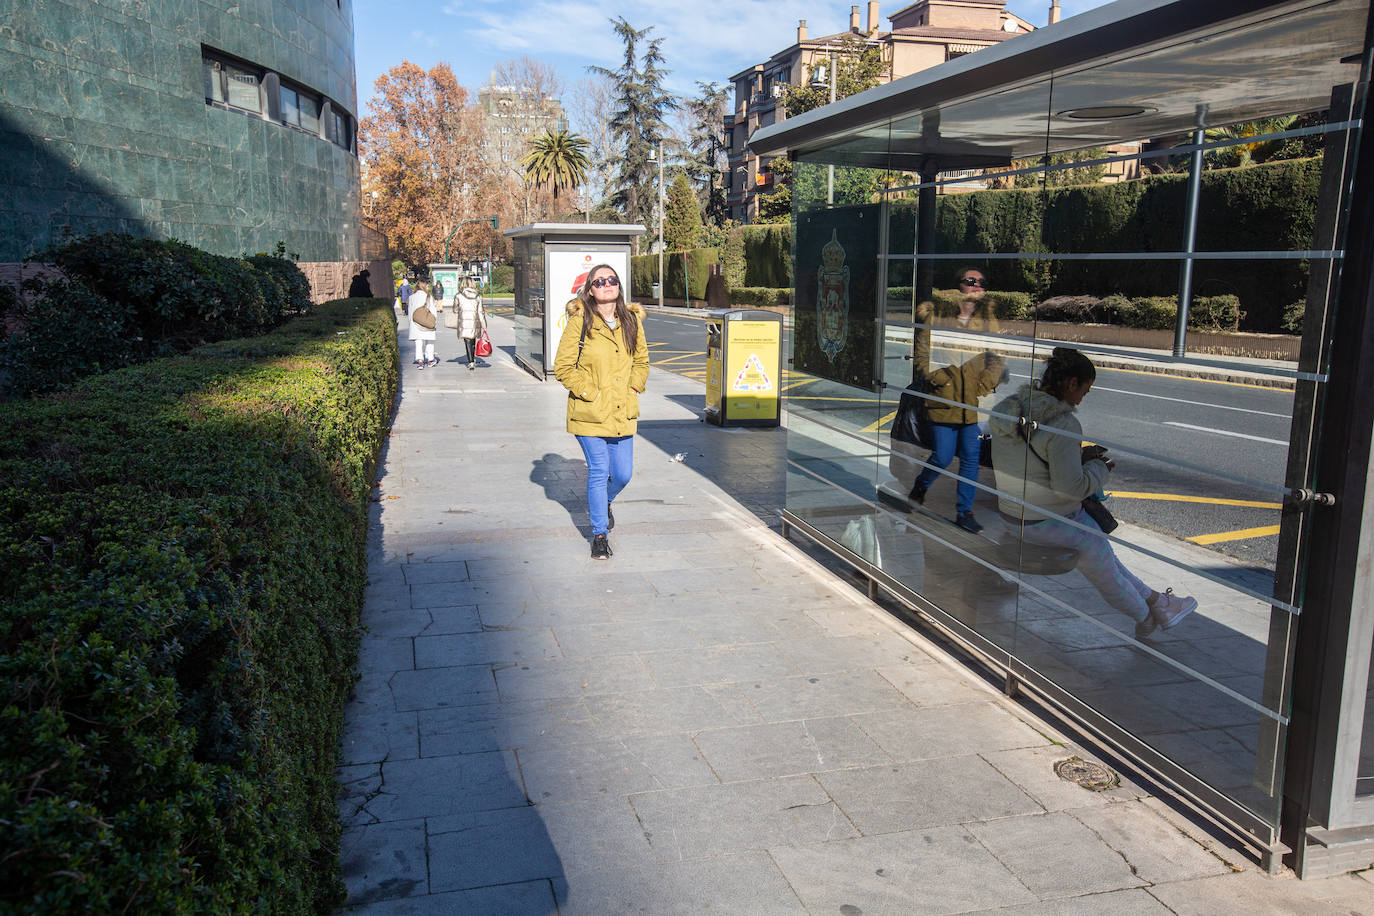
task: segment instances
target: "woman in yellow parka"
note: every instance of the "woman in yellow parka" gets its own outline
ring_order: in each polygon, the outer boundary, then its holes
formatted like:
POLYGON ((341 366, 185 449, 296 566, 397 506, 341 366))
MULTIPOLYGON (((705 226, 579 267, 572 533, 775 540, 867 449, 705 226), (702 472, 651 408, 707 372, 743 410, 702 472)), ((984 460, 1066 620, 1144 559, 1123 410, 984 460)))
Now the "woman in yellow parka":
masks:
POLYGON ((612 267, 604 264, 593 267, 575 298, 567 303, 568 318, 554 362, 555 377, 569 390, 567 402, 567 430, 576 436, 587 462, 587 495, 592 531, 591 558, 605 560, 612 555, 606 534, 615 524, 610 505, 629 482, 633 472, 633 440, 639 414, 638 394, 645 389, 649 368, 648 346, 643 333, 644 310, 639 304, 626 302, 620 279, 612 267))
POLYGON ((974 267, 959 271, 960 298, 955 315, 946 317, 935 315, 932 303, 924 301, 916 310, 917 321, 926 326, 918 337, 917 366, 926 371, 932 392, 938 400, 926 401, 934 443, 927 465, 916 479, 909 496, 912 501, 923 505, 928 489, 957 454, 960 461, 956 500, 956 524, 975 534, 984 528, 973 515, 974 483, 978 480, 981 429, 979 410, 980 399, 995 390, 1007 373, 1004 360, 988 349, 959 365, 949 365, 934 371, 929 370, 931 344, 929 327, 938 326, 986 334, 998 334, 999 329, 990 304, 985 298, 986 281, 982 272, 974 267))

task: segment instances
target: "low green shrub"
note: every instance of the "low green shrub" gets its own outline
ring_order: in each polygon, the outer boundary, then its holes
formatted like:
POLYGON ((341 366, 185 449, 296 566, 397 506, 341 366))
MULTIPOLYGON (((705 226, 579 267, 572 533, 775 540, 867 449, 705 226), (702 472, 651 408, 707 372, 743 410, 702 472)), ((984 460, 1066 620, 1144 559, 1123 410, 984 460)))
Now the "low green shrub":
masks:
POLYGON ((6 853, 0 857, 0 910, 25 913, 319 913, 340 904, 335 768, 342 706, 350 689, 358 639, 368 498, 397 383, 395 321, 385 304, 347 300, 328 304, 265 335, 211 344, 196 351, 87 379, 58 394, 0 405, 0 806, 6 853))
POLYGON ((728 290, 729 301, 732 306, 767 306, 786 305, 791 302, 792 289, 788 288, 756 287, 742 287, 728 290))
POLYGON ((1167 296, 1158 297, 1140 297, 1131 299, 1132 319, 1131 327, 1159 330, 1174 329, 1177 320, 1178 302, 1177 297, 1167 296))
POLYGON ((1291 303, 1283 309, 1282 329, 1286 332, 1292 334, 1302 334, 1306 302, 1305 298, 1291 303))
POLYGON ((514 290, 514 267, 510 265, 501 265, 493 268, 492 275, 492 293, 499 295, 511 294, 514 290))
POLYGON ((83 238, 43 250, 34 260, 56 267, 58 272, 25 280, 17 305, 10 310, 0 348, 0 364, 8 381, 0 393, 23 395, 57 388, 85 375, 185 351, 210 341, 264 332, 311 307, 309 283, 295 263, 279 255, 259 254, 243 259, 220 257, 182 243, 109 233, 83 238), (56 330, 54 321, 78 352, 70 360, 51 345, 56 330))
POLYGON ((1213 331, 1236 331, 1245 314, 1240 308, 1240 300, 1236 295, 1225 294, 1213 296, 1194 296, 1190 304, 1188 326, 1193 329, 1213 331))

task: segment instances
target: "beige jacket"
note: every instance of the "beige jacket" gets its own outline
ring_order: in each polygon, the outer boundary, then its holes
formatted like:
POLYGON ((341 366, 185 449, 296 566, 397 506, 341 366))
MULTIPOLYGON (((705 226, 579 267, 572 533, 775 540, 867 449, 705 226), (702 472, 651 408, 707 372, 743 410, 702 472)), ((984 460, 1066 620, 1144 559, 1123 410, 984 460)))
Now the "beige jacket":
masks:
MULTIPOLYGON (((993 407, 994 416, 989 420, 995 478, 998 491, 1016 496, 1029 504, 1024 510, 1025 521, 1038 521, 1053 516, 1069 516, 1078 510, 1083 500, 1104 487, 1110 471, 1100 458, 1082 462, 1082 429, 1071 405, 1043 391, 1025 385, 993 407), (1020 433, 1016 420, 1004 417, 1027 417, 1038 425, 1025 439, 1020 433)), ((999 496, 999 509, 1009 516, 1022 517, 1024 507, 999 496)))

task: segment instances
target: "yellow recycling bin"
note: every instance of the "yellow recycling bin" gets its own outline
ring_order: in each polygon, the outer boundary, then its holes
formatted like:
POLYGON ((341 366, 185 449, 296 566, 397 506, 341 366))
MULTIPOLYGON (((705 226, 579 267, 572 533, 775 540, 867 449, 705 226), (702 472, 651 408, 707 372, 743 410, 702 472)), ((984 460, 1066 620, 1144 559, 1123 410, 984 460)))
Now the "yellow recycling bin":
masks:
POLYGON ((721 426, 777 427, 780 423, 781 403, 782 315, 764 310, 731 309, 711 312, 707 327, 708 335, 706 360, 707 374, 705 421, 721 426))

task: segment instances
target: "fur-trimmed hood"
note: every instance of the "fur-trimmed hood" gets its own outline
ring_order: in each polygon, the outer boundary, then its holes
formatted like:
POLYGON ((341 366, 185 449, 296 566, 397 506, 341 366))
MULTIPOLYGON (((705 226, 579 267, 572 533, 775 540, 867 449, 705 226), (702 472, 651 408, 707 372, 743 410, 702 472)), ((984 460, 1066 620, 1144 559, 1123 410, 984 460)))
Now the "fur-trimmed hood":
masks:
MULTIPOLYGON (((630 313, 635 316, 636 320, 642 323, 646 317, 646 311, 639 303, 632 301, 627 301, 626 306, 630 313)), ((575 297, 568 301, 565 307, 566 314, 570 317, 582 314, 582 304, 579 298, 575 297)))
POLYGON ((988 421, 989 430, 994 434, 1014 438, 1018 437, 1018 424, 1015 418, 1029 417, 1041 426, 1063 427, 1062 418, 1075 412, 1074 406, 1026 383, 1018 388, 1015 392, 996 404, 992 409, 994 415, 988 421))

